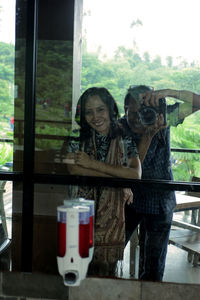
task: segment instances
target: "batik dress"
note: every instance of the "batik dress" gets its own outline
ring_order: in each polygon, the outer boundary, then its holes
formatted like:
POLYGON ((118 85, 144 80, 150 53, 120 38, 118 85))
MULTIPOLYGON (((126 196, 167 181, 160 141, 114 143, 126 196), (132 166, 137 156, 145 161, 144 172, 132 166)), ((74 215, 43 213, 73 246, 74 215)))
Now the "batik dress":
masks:
MULTIPOLYGON (((79 187, 77 196, 87 199, 95 200, 95 246, 94 250, 93 263, 103 263, 111 264, 116 263, 117 260, 122 260, 123 256, 125 236, 125 226, 124 207, 125 203, 123 199, 124 195, 123 188, 113 188, 101 186, 100 188, 83 186, 85 187, 79 187)), ((86 141, 81 146, 71 141, 69 142, 67 152, 76 152, 78 148, 87 153, 91 158, 113 165, 127 165, 127 160, 132 157, 138 156, 137 149, 132 137, 122 137, 120 136, 112 139, 108 136, 103 135, 93 131, 92 137, 86 141)))

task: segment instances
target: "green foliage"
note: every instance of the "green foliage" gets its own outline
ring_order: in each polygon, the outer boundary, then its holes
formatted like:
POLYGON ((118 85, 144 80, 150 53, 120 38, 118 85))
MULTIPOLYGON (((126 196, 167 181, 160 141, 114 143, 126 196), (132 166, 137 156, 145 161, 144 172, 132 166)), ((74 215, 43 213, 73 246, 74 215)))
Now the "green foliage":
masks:
POLYGON ((14 88, 14 45, 8 44, 1 42, 0 43, 0 95, 0 114, 3 115, 9 116, 13 115, 13 110, 14 110, 13 106, 14 88))
POLYGON ((5 165, 6 162, 12 162, 13 160, 13 146, 9 144, 5 143, 0 143, 0 168, 5 165))
MULTIPOLYGON (((71 87, 72 83, 72 78, 73 46, 71 41, 61 41, 39 40, 38 43, 37 59, 36 96, 37 99, 45 100, 50 99, 52 105, 55 109, 55 106, 62 107, 67 103, 71 103, 72 95, 72 91, 71 87)), ((24 84, 25 80, 24 76, 25 62, 25 44, 21 44, 20 46, 18 45, 17 59, 16 70, 16 84, 18 87, 18 99, 15 99, 21 104, 24 98, 24 84)))
MULTIPOLYGON (((197 149, 199 149, 200 141, 200 111, 198 111, 192 115, 188 117, 184 120, 183 124, 178 125, 176 128, 174 127, 171 128, 171 146, 174 148, 197 149)), ((193 176, 200 177, 200 157, 199 153, 186 153, 172 152, 172 159, 174 175, 175 179, 177 180, 186 181, 184 180, 190 181, 193 176)))
POLYGON ((46 99, 49 98, 51 99, 52 103, 56 100, 56 105, 61 106, 71 101, 71 86, 72 78, 71 74, 72 66, 72 42, 64 42, 42 41, 44 40, 38 42, 38 49, 37 72, 37 97, 46 99), (69 70, 69 72, 66 71, 69 70))
POLYGON ((58 148, 59 149, 62 147, 63 141, 62 137, 68 136, 70 133, 66 128, 58 127, 53 127, 45 124, 39 127, 36 127, 36 134, 40 134, 44 135, 44 136, 43 140, 42 138, 36 138, 35 143, 35 147, 38 148, 45 150, 45 149, 49 149, 53 148, 54 149, 58 148), (59 140, 45 139, 45 136, 49 136, 47 135, 53 135, 57 137, 59 136, 62 138, 59 140))
POLYGON ((172 155, 172 159, 173 171, 175 180, 182 181, 191 181, 191 180, 193 176, 200 177, 200 158, 198 152, 197 154, 193 153, 183 153, 173 152, 172 155))

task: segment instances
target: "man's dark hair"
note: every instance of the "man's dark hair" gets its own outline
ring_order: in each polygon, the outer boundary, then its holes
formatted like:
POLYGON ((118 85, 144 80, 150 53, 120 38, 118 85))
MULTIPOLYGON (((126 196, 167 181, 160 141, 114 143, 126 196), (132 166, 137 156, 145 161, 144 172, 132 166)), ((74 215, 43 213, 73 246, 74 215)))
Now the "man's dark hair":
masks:
POLYGON ((142 94, 152 90, 152 88, 148 86, 142 85, 137 85, 133 86, 130 86, 125 97, 124 101, 124 105, 127 106, 129 105, 130 101, 130 99, 134 98, 137 101, 139 101, 139 94, 142 94))

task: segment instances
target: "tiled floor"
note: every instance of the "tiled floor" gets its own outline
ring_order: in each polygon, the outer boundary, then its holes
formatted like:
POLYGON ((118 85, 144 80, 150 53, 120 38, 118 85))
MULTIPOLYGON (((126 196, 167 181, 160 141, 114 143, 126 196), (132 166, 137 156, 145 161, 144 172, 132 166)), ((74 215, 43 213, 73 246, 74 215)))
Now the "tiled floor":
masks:
POLYGON ((169 282, 188 283, 193 283, 200 284, 200 264, 196 267, 193 266, 193 264, 188 262, 187 256, 187 252, 181 249, 180 249, 173 245, 169 245, 165 271, 164 280, 165 281, 169 282))
MULTIPOLYGON (((193 283, 200 284, 200 264, 196 267, 193 266, 193 264, 188 262, 187 256, 187 252, 173 245, 169 245, 168 250, 168 252, 166 262, 165 272, 164 276, 163 281, 167 282, 186 283, 193 283)), ((124 253, 123 272, 123 276, 121 272, 121 274, 123 278, 130 278, 129 271, 129 257, 130 247, 129 243, 128 243, 124 253)), ((136 274, 135 278, 139 278, 137 276, 138 272, 138 268, 136 265, 136 274)), ((138 248, 137 251, 137 261, 138 263, 139 250, 138 248)), ((119 277, 120 275, 120 265, 119 267, 119 277)))
MULTIPOLYGON (((173 245, 169 245, 168 247, 168 251, 165 270, 164 281, 172 282, 185 283, 195 283, 200 284, 200 260, 197 266, 193 266, 193 258, 194 256, 192 254, 192 260, 190 263, 188 260, 188 252, 177 247, 173 245)), ((180 212, 174 213, 174 219, 182 221, 187 223, 191 223, 192 215, 191 211, 186 211, 184 212, 180 212)), ((173 226, 172 225, 172 230, 171 228, 172 233, 178 230, 179 231, 183 231, 184 235, 187 230, 178 228, 173 226)), ((197 244, 200 247, 200 245, 198 241, 197 244)), ((191 241, 193 240, 191 237, 191 241)), ((199 249, 200 252, 200 248, 199 249)))
MULTIPOLYGON (((200 261, 198 266, 194 267, 192 262, 188 262, 188 255, 187 251, 181 249, 173 245, 169 245, 168 248, 165 271, 163 281, 170 282, 183 283, 187 283, 200 284, 200 261)), ((130 278, 129 269, 130 247, 130 243, 128 243, 126 247, 124 252, 124 256, 123 267, 119 265, 118 271, 118 275, 124 278, 130 278), (122 272, 119 271, 122 269, 122 272)), ((137 278, 138 270, 139 249, 137 246, 136 259, 135 278, 137 278)), ((174 227, 171 228, 174 230, 174 227)), ((186 216, 183 217, 186 218, 186 216)))

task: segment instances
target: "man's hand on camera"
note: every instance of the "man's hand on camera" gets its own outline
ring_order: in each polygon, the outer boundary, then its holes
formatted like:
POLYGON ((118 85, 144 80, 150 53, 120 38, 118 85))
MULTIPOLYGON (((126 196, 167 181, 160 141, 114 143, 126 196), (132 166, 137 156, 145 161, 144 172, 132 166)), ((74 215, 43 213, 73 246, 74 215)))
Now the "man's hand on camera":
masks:
POLYGON ((139 100, 141 105, 144 104, 146 106, 158 107, 159 105, 159 99, 164 98, 164 94, 163 96, 159 91, 150 91, 139 95, 139 100))

